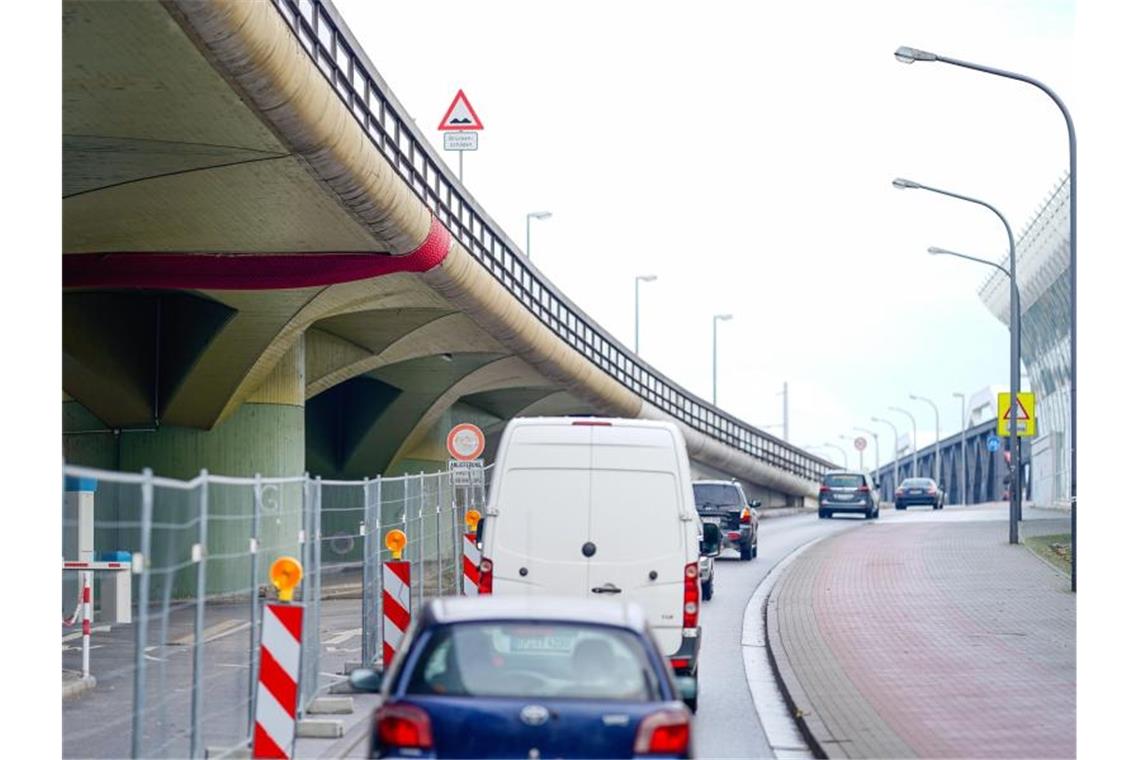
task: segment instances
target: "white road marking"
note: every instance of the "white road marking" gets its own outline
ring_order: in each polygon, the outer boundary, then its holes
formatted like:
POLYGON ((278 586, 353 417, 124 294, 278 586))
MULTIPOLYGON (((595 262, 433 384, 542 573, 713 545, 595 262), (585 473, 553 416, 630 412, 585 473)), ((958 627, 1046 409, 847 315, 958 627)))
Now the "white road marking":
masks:
POLYGON ((350 629, 335 635, 326 640, 322 641, 322 645, 337 645, 341 644, 355 636, 359 636, 363 633, 361 628, 357 628, 353 629, 350 629))
MULTIPOLYGON (((83 635, 82 631, 72 633, 62 636, 62 642, 71 641, 82 637, 83 635)), ((106 632, 110 631, 110 625, 105 625, 103 626, 96 626, 91 628, 91 633, 106 632)))

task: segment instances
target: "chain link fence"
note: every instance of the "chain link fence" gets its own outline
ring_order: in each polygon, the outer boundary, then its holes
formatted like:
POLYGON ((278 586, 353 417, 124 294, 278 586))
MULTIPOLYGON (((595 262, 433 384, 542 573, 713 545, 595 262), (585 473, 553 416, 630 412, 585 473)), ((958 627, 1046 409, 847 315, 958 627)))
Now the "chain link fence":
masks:
MULTIPOLYGON (((383 539, 396 527, 408 536, 403 558, 411 561, 413 617, 426 599, 461 593, 461 539, 467 509, 484 507, 485 481, 483 468, 351 481, 332 481, 304 476, 284 478, 219 476, 204 472, 189 481, 65 465, 64 476, 94 484, 93 536, 96 556, 130 557, 130 624, 108 622, 111 597, 96 581, 96 612, 90 638, 90 668, 98 683, 92 691, 65 700, 63 707, 64 757, 195 757, 246 745, 252 735, 262 603, 277 597, 266 576, 272 561, 290 555, 301 561, 305 574, 294 598, 305 605, 299 690, 299 717, 355 665, 376 663, 381 653, 382 561, 393 558, 383 539)), ((74 628, 79 571, 63 572, 64 672, 79 670, 82 653, 74 628)), ((63 522, 64 561, 77 559, 77 535, 90 530, 64 499, 63 522)))

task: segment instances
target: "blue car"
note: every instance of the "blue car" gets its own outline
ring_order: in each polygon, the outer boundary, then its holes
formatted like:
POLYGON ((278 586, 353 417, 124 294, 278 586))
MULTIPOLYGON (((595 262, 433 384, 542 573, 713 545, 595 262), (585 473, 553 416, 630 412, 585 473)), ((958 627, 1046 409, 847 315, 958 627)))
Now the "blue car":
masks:
POLYGON ((380 691, 383 699, 373 718, 370 757, 481 758, 576 758, 691 757, 691 713, 682 700, 697 688, 694 679, 674 675, 655 645, 643 614, 637 606, 612 600, 484 596, 439 598, 424 605, 419 620, 408 633, 384 677, 371 668, 354 671, 351 680, 355 690, 380 691))

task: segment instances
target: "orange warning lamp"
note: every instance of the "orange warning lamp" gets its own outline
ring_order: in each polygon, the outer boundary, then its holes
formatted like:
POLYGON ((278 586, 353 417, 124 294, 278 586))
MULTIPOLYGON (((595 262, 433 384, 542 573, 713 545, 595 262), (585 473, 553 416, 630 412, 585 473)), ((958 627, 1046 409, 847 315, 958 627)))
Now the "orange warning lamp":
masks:
POLYGON ((465 522, 468 532, 473 534, 477 529, 478 523, 482 516, 478 510, 474 509, 469 509, 465 515, 465 522))
POLYGON ((299 584, 303 576, 303 570, 301 564, 295 558, 286 556, 279 558, 272 563, 269 570, 269 578, 273 585, 277 588, 279 601, 292 602, 294 588, 299 584))
POLYGON ((385 545, 392 552, 394 560, 400 560, 407 541, 406 533, 399 529, 392 529, 385 535, 385 545))

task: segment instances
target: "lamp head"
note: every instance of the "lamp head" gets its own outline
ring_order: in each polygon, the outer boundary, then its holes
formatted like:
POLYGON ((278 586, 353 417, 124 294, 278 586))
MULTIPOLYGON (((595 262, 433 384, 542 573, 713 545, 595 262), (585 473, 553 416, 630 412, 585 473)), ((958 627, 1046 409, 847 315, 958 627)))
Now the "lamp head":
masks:
POLYGON ((892 181, 892 185, 897 189, 917 189, 923 187, 919 184, 909 180, 901 178, 896 178, 892 181))
POLYGON ((636 279, 642 281, 648 282, 652 282, 658 279, 656 275, 651 274, 649 275, 638 275, 636 279))
POLYGON ((530 217, 541 220, 549 218, 552 216, 552 212, 548 211, 539 211, 537 212, 531 212, 527 215, 530 217))
POLYGON ((718 320, 727 321, 731 320, 734 316, 731 314, 719 314, 714 316, 714 319, 718 320))
POLYGON ((932 246, 927 249, 928 254, 935 255, 954 255, 949 251, 939 247, 934 247, 932 246))
POLYGON ((894 53, 895 58, 902 63, 910 64, 916 61, 934 61, 938 60, 937 55, 926 51, 904 46, 900 46, 894 53))

